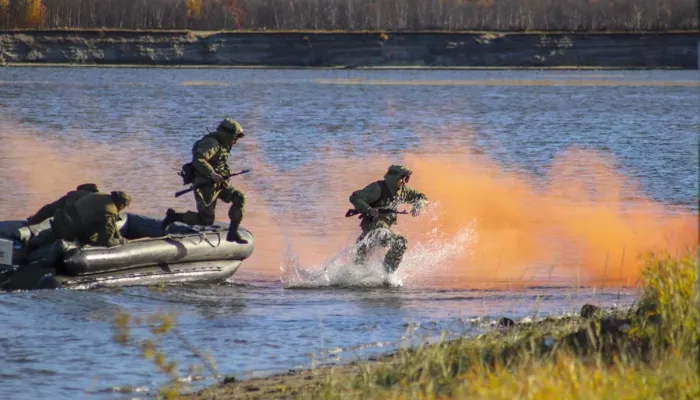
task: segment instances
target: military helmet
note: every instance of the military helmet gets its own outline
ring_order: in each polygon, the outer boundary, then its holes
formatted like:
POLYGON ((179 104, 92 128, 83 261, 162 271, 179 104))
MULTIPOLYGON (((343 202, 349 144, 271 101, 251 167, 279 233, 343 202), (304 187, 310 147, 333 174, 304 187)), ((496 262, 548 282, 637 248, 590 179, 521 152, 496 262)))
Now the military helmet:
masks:
POLYGON ((388 168, 387 174, 392 175, 396 175, 400 177, 405 176, 406 178, 410 178, 412 171, 405 167, 401 165, 393 165, 388 168))
POLYGON ((244 137, 245 135, 242 128, 241 124, 235 120, 231 118, 226 118, 220 122, 217 128, 217 132, 221 132, 233 135, 236 137, 244 137))
POLYGON ((99 191, 97 185, 93 183, 86 183, 77 186, 76 190, 82 191, 86 191, 95 193, 99 191))
POLYGON ((112 191, 110 195, 115 202, 119 202, 123 204, 126 207, 130 206, 131 200, 130 196, 126 193, 122 191, 112 191))

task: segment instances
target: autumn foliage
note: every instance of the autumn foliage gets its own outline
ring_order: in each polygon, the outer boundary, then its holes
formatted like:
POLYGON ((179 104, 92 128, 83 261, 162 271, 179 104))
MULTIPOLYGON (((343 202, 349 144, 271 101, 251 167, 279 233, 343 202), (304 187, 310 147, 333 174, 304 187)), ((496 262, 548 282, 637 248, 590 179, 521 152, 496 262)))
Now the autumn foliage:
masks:
POLYGON ((0 0, 0 24, 4 24, 7 26, 15 26, 31 28, 39 28, 45 26, 46 16, 46 7, 42 4, 42 0, 0 0))
POLYGON ((0 0, 0 28, 54 28, 185 29, 212 30, 227 29, 268 30, 453 30, 534 31, 566 30, 571 31, 640 31, 698 29, 698 4, 696 0, 42 0, 0 0))
POLYGON ((202 0, 185 0, 186 17, 189 19, 198 20, 201 18, 201 12, 202 0))

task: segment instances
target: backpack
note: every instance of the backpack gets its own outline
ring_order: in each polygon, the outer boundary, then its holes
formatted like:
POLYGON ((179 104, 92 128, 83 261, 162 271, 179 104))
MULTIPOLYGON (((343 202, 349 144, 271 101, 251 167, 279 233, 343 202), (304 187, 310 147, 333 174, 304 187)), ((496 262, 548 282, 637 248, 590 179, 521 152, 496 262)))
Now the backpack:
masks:
MULTIPOLYGON (((193 165, 192 160, 182 165, 179 171, 178 170, 178 174, 182 179, 183 185, 187 185, 192 183, 194 179, 196 171, 193 165)), ((205 135, 196 141, 193 145, 191 150, 192 154, 192 157, 194 157, 194 154, 199 143, 210 135, 205 135)))
MULTIPOLYGON (((187 185, 193 182, 195 175, 196 171, 191 161, 182 165, 180 171, 178 171, 178 175, 182 178, 183 185, 187 185)), ((215 137, 217 141, 220 145, 224 146, 219 140, 213 133, 208 133, 210 134, 205 135, 196 141, 193 145, 191 150, 193 158, 195 156, 195 152, 199 143, 209 137, 215 137)))

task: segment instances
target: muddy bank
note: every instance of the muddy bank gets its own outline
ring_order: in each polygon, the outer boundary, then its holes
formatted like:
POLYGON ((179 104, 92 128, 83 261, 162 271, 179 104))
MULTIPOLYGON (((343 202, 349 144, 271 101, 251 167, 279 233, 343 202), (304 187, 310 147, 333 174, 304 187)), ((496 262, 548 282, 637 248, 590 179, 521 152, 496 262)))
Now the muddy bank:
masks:
POLYGON ((700 33, 691 32, 641 33, 476 33, 412 32, 393 33, 368 32, 362 33, 244 32, 139 31, 95 30, 67 31, 0 31, 0 64, 71 64, 96 65, 310 67, 369 68, 373 67, 496 68, 666 68, 697 69, 700 33))

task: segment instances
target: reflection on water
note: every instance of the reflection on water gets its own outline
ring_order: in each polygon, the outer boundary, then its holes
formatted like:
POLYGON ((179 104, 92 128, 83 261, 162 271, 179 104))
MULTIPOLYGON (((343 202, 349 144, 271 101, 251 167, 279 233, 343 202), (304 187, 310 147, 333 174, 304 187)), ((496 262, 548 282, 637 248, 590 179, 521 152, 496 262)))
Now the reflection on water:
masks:
MULTIPOLYGON (((97 182, 103 190, 125 190, 133 196, 131 211, 161 216, 167 208, 192 209, 192 197, 173 197, 182 187, 174 170, 188 159, 192 143, 226 115, 241 120, 248 134, 234 149, 229 163, 234 171, 251 166, 254 171, 232 180, 248 196, 244 224, 256 237, 256 250, 229 284, 85 291, 48 291, 0 295, 1 356, 4 398, 140 397, 160 382, 152 367, 132 349, 118 347, 111 339, 110 320, 120 308, 138 314, 161 310, 178 312, 178 326, 197 347, 213 353, 220 372, 243 377, 309 365, 311 353, 325 361, 342 361, 387 350, 402 343, 406 335, 434 337, 444 329, 452 336, 484 330, 498 317, 520 318, 577 311, 586 301, 603 306, 633 303, 636 294, 633 286, 639 271, 638 255, 647 250, 677 250, 697 243, 698 94, 693 71, 580 72, 562 71, 343 71, 9 68, 0 76, 0 167, 5 173, 0 188, 1 219, 23 218, 83 181, 97 182), (415 170, 410 184, 426 193, 432 204, 420 218, 401 218, 397 229, 409 239, 409 249, 396 277, 399 288, 362 287, 360 279, 381 280, 371 269, 365 272, 346 262, 359 231, 358 220, 344 217, 350 193, 375 180, 393 163, 402 163, 415 170)), ((182 366, 197 360, 173 338, 164 343, 182 366)), ((218 206, 217 218, 225 221, 227 207, 218 206)))

